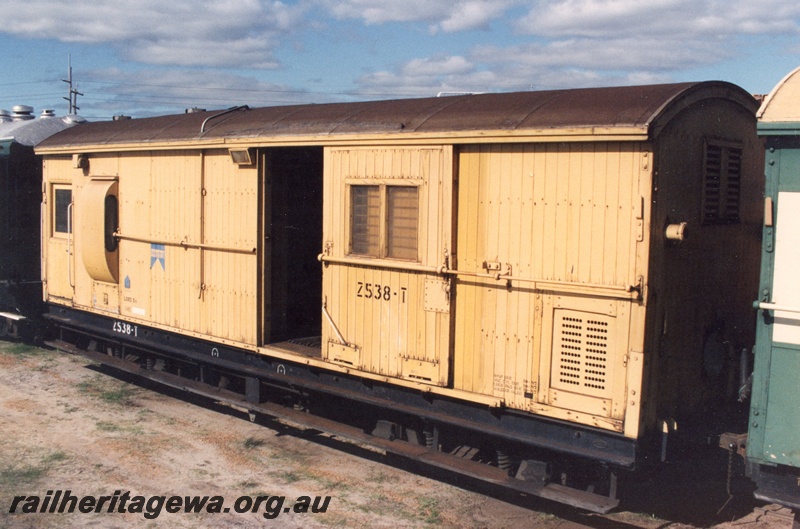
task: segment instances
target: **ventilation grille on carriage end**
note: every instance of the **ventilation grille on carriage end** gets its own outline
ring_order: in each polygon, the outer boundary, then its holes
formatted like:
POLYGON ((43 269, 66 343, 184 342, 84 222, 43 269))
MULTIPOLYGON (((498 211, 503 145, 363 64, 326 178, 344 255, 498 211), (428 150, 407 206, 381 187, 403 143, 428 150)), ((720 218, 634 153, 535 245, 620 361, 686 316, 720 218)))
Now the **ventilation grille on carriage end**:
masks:
POLYGON ((609 359, 611 339, 611 318, 595 314, 558 310, 555 324, 551 386, 556 389, 605 398, 610 394, 609 374, 609 359))
POLYGON ((740 219, 740 205, 743 167, 742 148, 735 146, 712 143, 706 145, 703 181, 703 191, 701 209, 701 225, 738 223, 740 219))

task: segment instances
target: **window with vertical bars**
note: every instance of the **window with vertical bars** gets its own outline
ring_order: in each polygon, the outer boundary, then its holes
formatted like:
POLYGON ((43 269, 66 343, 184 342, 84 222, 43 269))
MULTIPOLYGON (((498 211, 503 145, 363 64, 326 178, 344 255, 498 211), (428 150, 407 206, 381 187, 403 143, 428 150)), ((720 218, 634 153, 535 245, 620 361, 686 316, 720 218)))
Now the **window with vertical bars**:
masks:
POLYGON ((351 196, 350 241, 352 254, 376 257, 380 257, 380 186, 351 186, 351 196))
POLYGON ((418 207, 418 187, 392 186, 386 188, 387 200, 387 257, 401 259, 417 260, 418 207))
POLYGON ((54 188, 54 203, 53 230, 54 234, 66 234, 71 233, 71 225, 69 217, 69 206, 72 201, 72 193, 71 188, 59 187, 54 188))
POLYGON ((701 217, 702 224, 724 224, 740 222, 739 212, 742 171, 742 148, 722 144, 708 143, 706 147, 704 169, 703 191, 701 217))
POLYGON ((412 260, 418 260, 419 192, 417 186, 383 185, 351 185, 350 190, 350 254, 373 257, 412 260))

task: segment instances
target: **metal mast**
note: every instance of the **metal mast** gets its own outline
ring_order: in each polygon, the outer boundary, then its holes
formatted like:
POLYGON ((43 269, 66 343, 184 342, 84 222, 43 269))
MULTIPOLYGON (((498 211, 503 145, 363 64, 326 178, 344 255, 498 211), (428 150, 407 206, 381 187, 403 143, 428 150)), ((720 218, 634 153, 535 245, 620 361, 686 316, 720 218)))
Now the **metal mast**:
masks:
POLYGON ((76 114, 80 107, 77 106, 77 96, 83 96, 84 94, 80 92, 75 88, 73 86, 72 74, 71 57, 71 53, 68 57, 68 79, 62 79, 63 82, 68 83, 69 89, 69 96, 62 98, 69 102, 69 108, 68 115, 76 114))

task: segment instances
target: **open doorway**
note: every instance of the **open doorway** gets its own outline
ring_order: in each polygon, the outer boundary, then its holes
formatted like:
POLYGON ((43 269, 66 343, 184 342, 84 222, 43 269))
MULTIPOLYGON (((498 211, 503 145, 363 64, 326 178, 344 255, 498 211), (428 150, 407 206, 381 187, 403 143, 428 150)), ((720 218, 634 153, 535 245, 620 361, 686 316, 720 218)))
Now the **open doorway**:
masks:
POLYGON ((317 259, 322 247, 322 201, 323 149, 316 147, 270 149, 263 151, 263 168, 265 196, 264 259, 264 338, 266 343, 294 341, 306 346, 318 347, 321 330, 321 288, 322 280, 321 265, 317 259))

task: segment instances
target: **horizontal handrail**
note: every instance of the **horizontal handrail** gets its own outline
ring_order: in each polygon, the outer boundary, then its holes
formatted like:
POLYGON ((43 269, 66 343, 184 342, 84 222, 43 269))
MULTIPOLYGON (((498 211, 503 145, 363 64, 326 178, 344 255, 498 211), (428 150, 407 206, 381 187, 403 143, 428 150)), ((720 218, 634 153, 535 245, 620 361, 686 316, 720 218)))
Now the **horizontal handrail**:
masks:
POLYGON ((352 258, 332 257, 320 253, 318 260, 323 263, 363 266, 396 270, 418 272, 433 274, 443 274, 443 268, 426 266, 400 261, 373 261, 365 259, 352 258))
POLYGON ((532 283, 535 289, 548 289, 566 291, 571 291, 587 289, 595 291, 599 291, 603 294, 624 299, 637 299, 641 297, 642 284, 625 286, 613 285, 601 285, 529 278, 504 274, 500 272, 492 273, 470 272, 452 269, 443 266, 439 267, 422 266, 400 261, 373 261, 365 259, 337 257, 321 254, 317 257, 320 262, 338 264, 362 266, 395 270, 419 272, 432 274, 490 279, 498 281, 506 281, 532 283))
POLYGON ((775 311, 784 312, 796 313, 800 314, 800 307, 792 307, 778 304, 759 301, 754 301, 754 308, 764 310, 771 310, 775 311))
POLYGON ((160 240, 123 235, 119 232, 115 232, 114 237, 120 240, 124 240, 149 244, 156 244, 179 247, 187 249, 191 248, 234 253, 253 254, 257 253, 257 248, 247 248, 249 249, 226 247, 195 243, 191 243, 185 240, 177 241, 170 241, 160 240))
POLYGON ((566 291, 574 291, 580 289, 589 289, 595 291, 599 291, 604 294, 625 299, 638 299, 641 295, 641 285, 630 285, 626 286, 612 285, 602 285, 551 280, 505 275, 501 273, 490 273, 470 272, 448 269, 442 272, 449 275, 491 279, 498 281, 514 281, 518 282, 531 283, 534 289, 539 290, 548 289, 566 291))

